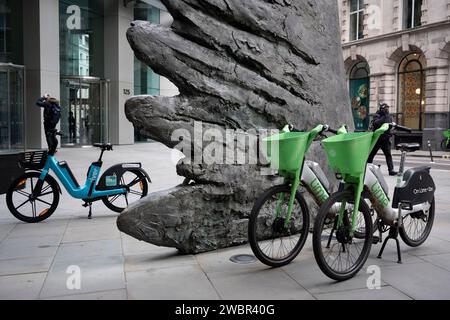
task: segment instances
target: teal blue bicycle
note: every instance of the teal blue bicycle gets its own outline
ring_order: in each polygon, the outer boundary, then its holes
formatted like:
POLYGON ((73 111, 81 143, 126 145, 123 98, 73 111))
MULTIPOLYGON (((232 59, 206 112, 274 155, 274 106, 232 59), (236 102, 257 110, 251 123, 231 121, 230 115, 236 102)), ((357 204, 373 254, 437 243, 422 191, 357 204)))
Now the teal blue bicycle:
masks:
POLYGON ((61 188, 55 178, 48 173, 52 170, 56 176, 70 195, 74 198, 85 201, 83 207, 89 207, 88 219, 92 217, 92 202, 101 201, 111 210, 120 213, 131 203, 138 200, 147 195, 148 191, 148 184, 152 180, 142 167, 141 163, 124 163, 116 165, 110 168, 100 177, 100 173, 103 162, 102 158, 105 151, 113 151, 112 144, 95 144, 101 151, 98 161, 92 163, 88 170, 85 184, 80 186, 66 161, 58 161, 55 156, 58 143, 57 136, 62 134, 55 130, 50 133, 48 151, 23 152, 19 165, 26 170, 25 174, 15 180, 11 185, 7 193, 6 198, 8 209, 17 219, 29 223, 35 223, 40 222, 50 217, 58 207, 61 188))

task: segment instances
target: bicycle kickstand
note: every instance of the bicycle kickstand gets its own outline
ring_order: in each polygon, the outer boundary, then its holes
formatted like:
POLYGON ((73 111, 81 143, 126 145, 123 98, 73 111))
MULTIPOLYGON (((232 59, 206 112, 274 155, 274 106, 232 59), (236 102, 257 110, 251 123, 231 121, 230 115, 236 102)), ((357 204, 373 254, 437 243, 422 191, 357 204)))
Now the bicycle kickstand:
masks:
POLYGON ((92 203, 89 203, 89 210, 88 219, 92 219, 92 203))
POLYGON ((394 239, 396 242, 397 251, 398 259, 397 263, 402 264, 402 260, 400 248, 400 243, 398 239, 399 231, 399 227, 397 224, 395 227, 391 227, 389 231, 389 234, 384 241, 381 249, 377 257, 379 259, 381 259, 385 248, 387 243, 389 240, 390 239, 394 239))
POLYGON ((85 202, 87 203, 83 204, 83 207, 89 207, 89 210, 88 219, 92 219, 92 203, 90 202, 85 202))

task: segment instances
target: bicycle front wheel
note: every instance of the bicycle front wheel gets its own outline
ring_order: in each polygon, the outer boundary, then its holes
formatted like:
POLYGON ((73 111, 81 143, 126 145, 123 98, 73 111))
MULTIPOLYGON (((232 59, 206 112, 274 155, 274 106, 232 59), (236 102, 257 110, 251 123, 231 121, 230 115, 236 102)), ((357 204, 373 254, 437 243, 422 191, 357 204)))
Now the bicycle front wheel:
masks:
POLYGON ((334 280, 339 281, 347 280, 355 276, 364 265, 369 255, 371 249, 373 234, 373 223, 369 208, 367 204, 364 200, 360 201, 359 211, 357 214, 357 232, 352 233, 352 220, 354 205, 354 191, 346 190, 333 194, 321 207, 315 222, 313 236, 313 248, 315 258, 321 270, 329 277, 334 280), (342 224, 339 223, 339 212, 343 202, 346 204, 343 214, 342 224))
POLYGON ((8 208, 13 215, 18 219, 24 222, 31 223, 38 223, 50 217, 55 211, 59 202, 59 188, 56 181, 54 179, 47 175, 42 184, 41 190, 38 195, 36 192, 36 188, 40 179, 41 172, 28 172, 14 181, 11 185, 6 196, 6 200, 8 208))
POLYGON ((248 229, 249 241, 253 252, 258 259, 263 263, 272 267, 280 267, 288 264, 295 259, 304 246, 308 235, 309 227, 309 213, 307 205, 302 195, 297 191, 290 219, 287 218, 289 201, 291 197, 291 187, 287 185, 280 186, 276 186, 266 191, 256 202, 252 210, 249 222, 248 229))

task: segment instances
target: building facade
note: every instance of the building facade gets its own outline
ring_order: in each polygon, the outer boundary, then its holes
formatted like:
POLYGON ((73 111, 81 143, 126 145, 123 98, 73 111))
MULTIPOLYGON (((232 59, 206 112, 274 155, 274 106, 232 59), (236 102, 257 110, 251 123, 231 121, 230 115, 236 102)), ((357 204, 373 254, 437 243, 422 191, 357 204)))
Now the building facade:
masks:
POLYGON ((379 103, 385 102, 391 106, 391 111, 397 123, 410 127, 415 132, 404 136, 403 140, 421 143, 423 148, 427 148, 429 140, 433 148, 438 149, 442 136, 442 132, 450 127, 449 73, 450 51, 450 0, 338 0, 340 11, 341 31, 346 73, 354 116, 356 130, 368 130, 371 117, 377 110, 379 103))
POLYGON ((47 93, 60 100, 62 108, 61 129, 65 134, 61 145, 71 146, 89 145, 96 142, 109 141, 115 144, 130 144, 142 139, 125 116, 124 105, 128 98, 135 94, 178 95, 178 89, 166 79, 155 74, 151 69, 136 60, 126 38, 126 31, 132 21, 141 20, 170 25, 172 20, 164 6, 156 0, 0 0, 0 153, 46 147, 42 121, 42 111, 34 105, 37 99, 47 93))

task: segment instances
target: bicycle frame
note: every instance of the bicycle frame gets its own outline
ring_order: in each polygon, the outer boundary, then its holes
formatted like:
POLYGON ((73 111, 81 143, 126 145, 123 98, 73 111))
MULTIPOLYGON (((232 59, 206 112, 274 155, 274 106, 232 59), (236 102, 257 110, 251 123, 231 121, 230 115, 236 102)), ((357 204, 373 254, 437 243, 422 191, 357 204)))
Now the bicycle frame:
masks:
MULTIPOLYGON (((362 193, 364 189, 364 183, 367 172, 367 168, 366 171, 358 177, 347 175, 343 175, 342 178, 345 188, 349 188, 350 187, 354 188, 355 200, 354 204, 351 224, 352 226, 351 235, 353 235, 357 228, 357 214, 359 211, 359 207, 362 196, 362 193)), ((373 149, 380 136, 385 132, 389 130, 389 124, 385 124, 375 131, 371 143, 370 150, 374 150, 373 149)), ((346 201, 342 202, 340 207, 337 228, 343 227, 345 210, 347 207, 346 201)))
POLYGON ((128 192, 125 188, 103 191, 97 191, 96 188, 99 180, 102 163, 101 161, 93 163, 89 169, 85 185, 80 187, 74 180, 69 172, 66 168, 61 167, 56 159, 52 154, 47 157, 46 163, 41 173, 40 180, 43 181, 51 169, 61 182, 67 191, 73 198, 87 200, 92 200, 120 194, 125 194, 128 192))
MULTIPOLYGON (((309 165, 305 165, 305 160, 301 167, 294 175, 291 190, 290 199, 288 207, 288 213, 285 219, 285 226, 287 227, 292 216, 292 211, 296 193, 300 185, 303 185, 313 197, 318 205, 322 205, 330 196, 328 191, 314 171, 309 165)), ((324 129, 324 125, 319 125, 312 130, 311 130, 307 144, 306 151, 307 152, 316 138, 324 129)), ((276 211, 276 216, 278 219, 281 215, 281 207, 284 200, 284 193, 278 201, 276 211)), ((338 130, 338 134, 343 134, 347 132, 345 125, 338 130)), ((292 180, 292 176, 287 175, 285 180, 288 182, 292 180)), ((310 165, 319 165, 313 162, 312 161, 310 165)))
MULTIPOLYGON (((390 200, 388 195, 384 190, 382 186, 385 182, 383 177, 374 173, 376 166, 368 164, 364 173, 359 179, 354 177, 342 177, 346 188, 353 187, 355 192, 355 202, 353 207, 352 222, 352 234, 357 230, 357 214, 359 211, 359 206, 363 191, 365 186, 373 207, 377 213, 378 218, 382 220, 387 225, 394 226, 397 222, 401 224, 401 218, 402 214, 410 214, 422 211, 426 211, 430 208, 431 204, 425 202, 413 205, 406 203, 399 203, 398 208, 391 206, 390 200)), ((397 179, 396 192, 404 183, 404 167, 406 159, 406 151, 403 151, 402 154, 399 173, 397 179)), ((381 134, 389 130, 389 124, 384 124, 382 127, 375 131, 370 150, 372 150, 381 134)), ((342 227, 344 214, 347 205, 344 201, 339 212, 338 227, 342 227)), ((425 186, 425 193, 434 192, 435 187, 433 182, 431 186, 425 186)))
MULTIPOLYGON (((402 209, 402 205, 397 208, 391 207, 391 202, 388 195, 383 188, 382 185, 385 181, 379 181, 384 178, 382 176, 378 177, 377 176, 370 167, 376 167, 373 165, 368 163, 364 184, 367 189, 371 203, 377 214, 378 218, 382 220, 386 225, 393 226, 397 220, 402 214, 410 214, 422 211, 427 211, 431 208, 431 203, 424 203, 413 206, 408 209, 402 209)), ((401 170, 399 177, 403 178, 403 170, 401 170)), ((401 222, 401 218, 397 221, 401 222)), ((399 182, 397 186, 400 186, 399 182)))

